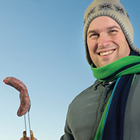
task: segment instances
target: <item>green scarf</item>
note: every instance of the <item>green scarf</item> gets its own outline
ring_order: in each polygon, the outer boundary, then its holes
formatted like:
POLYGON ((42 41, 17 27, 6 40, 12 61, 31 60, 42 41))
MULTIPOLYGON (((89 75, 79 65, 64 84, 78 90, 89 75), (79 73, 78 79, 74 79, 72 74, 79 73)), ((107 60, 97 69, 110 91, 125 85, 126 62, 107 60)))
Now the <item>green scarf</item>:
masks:
POLYGON ((138 63, 140 62, 140 56, 127 56, 125 57, 124 57, 120 59, 105 66, 97 68, 94 68, 92 64, 91 67, 91 68, 93 72, 94 77, 98 79, 100 81, 111 81, 115 80, 119 77, 123 75, 131 74, 136 73, 140 73, 140 64, 137 64, 138 63), (127 68, 127 66, 128 66, 132 64, 136 64, 136 65, 127 68), (118 74, 116 74, 110 78, 106 78, 114 74, 115 72, 118 74), (122 68, 122 72, 121 70, 122 68))

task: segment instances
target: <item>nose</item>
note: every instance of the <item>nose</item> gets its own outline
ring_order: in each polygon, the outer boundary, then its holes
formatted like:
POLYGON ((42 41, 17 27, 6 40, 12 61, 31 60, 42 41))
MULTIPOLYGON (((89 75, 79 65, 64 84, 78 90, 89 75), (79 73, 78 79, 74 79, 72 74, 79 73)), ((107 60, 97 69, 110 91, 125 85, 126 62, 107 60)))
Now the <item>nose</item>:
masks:
POLYGON ((108 34, 107 33, 104 33, 100 34, 100 35, 98 39, 98 47, 105 47, 109 45, 110 43, 110 39, 108 34))

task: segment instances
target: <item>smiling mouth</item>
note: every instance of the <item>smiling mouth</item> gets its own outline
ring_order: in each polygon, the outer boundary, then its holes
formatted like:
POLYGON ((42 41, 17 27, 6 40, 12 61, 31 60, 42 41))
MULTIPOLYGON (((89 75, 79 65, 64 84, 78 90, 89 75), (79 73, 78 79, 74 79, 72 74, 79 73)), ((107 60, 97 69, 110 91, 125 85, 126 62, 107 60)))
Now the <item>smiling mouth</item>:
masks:
POLYGON ((114 52, 114 50, 110 50, 112 51, 102 52, 98 54, 101 56, 105 56, 110 54, 114 52))

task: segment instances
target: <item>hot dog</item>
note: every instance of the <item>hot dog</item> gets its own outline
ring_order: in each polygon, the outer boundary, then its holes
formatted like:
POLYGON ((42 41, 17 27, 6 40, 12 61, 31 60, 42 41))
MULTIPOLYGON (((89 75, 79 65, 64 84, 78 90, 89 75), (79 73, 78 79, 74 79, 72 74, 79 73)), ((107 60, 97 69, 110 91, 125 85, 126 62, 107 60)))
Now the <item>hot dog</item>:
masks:
POLYGON ((20 106, 17 112, 17 114, 19 117, 26 114, 30 107, 30 100, 28 95, 28 91, 27 88, 24 83, 17 79, 18 78, 12 77, 6 77, 3 81, 4 83, 13 87, 19 91, 20 93, 20 106))

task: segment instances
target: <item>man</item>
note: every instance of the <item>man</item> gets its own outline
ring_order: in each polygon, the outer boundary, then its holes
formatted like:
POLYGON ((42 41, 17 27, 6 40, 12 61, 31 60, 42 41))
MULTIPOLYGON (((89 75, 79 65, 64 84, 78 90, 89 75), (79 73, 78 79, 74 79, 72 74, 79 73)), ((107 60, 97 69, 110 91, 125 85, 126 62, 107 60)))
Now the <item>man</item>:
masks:
POLYGON ((130 21, 129 17, 126 11, 119 1, 120 0, 94 0, 89 6, 85 12, 84 19, 84 37, 86 54, 87 60, 90 65, 93 72, 94 77, 97 79, 94 84, 90 87, 86 89, 75 98, 70 105, 68 110, 65 127, 65 134, 61 138, 61 140, 138 140, 140 137, 140 108, 139 110, 140 102, 140 58, 139 56, 140 50, 133 45, 133 28, 130 21))

